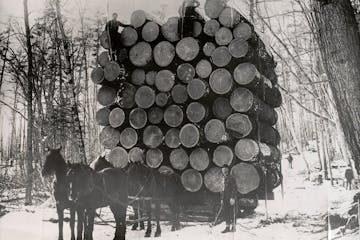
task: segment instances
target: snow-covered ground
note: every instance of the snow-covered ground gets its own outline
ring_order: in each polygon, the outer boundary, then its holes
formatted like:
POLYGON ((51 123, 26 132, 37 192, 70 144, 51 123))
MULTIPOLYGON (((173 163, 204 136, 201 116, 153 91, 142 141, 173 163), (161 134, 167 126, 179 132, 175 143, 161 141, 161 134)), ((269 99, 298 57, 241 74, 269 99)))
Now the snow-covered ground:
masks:
MULTIPOLYGON (((342 185, 334 188, 328 183, 319 186, 304 180, 304 165, 296 155, 293 169, 289 169, 285 161, 283 165, 284 183, 284 199, 280 187, 275 191, 275 201, 267 201, 267 215, 264 201, 260 201, 259 206, 256 210, 256 214, 244 219, 237 219, 237 233, 220 234, 221 230, 225 227, 224 223, 212 228, 206 223, 182 223, 183 228, 176 232, 171 232, 168 223, 162 223, 162 235, 158 240, 173 240, 177 239, 196 240, 242 239, 257 240, 287 240, 291 239, 298 240, 342 239, 347 240, 360 239, 358 232, 347 232, 343 237, 337 229, 329 232, 325 230, 324 216, 328 213, 338 212, 342 214, 351 203, 354 191, 345 191, 342 185)), ((44 206, 13 211, 0 218, 0 240, 15 240, 19 239, 36 240, 45 240, 57 239, 57 224, 49 220, 56 219, 55 209, 44 206)), ((104 240, 113 238, 114 230, 111 226, 98 224, 102 222, 98 219, 94 233, 94 239, 104 240)), ((148 239, 143 237, 145 231, 131 231, 128 226, 127 239, 148 239)), ((65 239, 69 239, 69 226, 65 222, 64 227, 65 239)), ((102 215, 107 219, 111 219, 106 210, 102 210, 102 215)), ((307 153, 306 158, 314 158, 316 153, 307 153)))

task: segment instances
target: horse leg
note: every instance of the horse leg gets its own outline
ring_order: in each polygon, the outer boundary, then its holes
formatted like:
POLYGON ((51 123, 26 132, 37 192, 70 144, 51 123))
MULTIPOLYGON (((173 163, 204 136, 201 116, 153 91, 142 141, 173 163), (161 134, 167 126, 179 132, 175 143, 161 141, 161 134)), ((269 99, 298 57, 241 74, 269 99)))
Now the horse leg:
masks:
POLYGON ((57 207, 58 221, 58 240, 63 240, 63 226, 64 212, 64 208, 59 204, 57 204, 56 207, 57 207))
POLYGON ((134 212, 135 222, 132 227, 131 230, 137 230, 138 226, 138 222, 137 220, 139 219, 139 215, 138 213, 139 209, 133 206, 134 212))
POLYGON ((70 226, 71 236, 71 240, 75 240, 75 235, 74 231, 75 225, 75 209, 71 207, 70 210, 70 226))
MULTIPOLYGON (((142 209, 144 208, 144 203, 143 201, 138 205, 140 206, 140 210, 139 209, 140 216, 138 217, 143 218, 144 214, 143 215, 143 210, 141 210, 142 209)), ((140 230, 144 230, 145 229, 144 222, 142 219, 140 222, 140 230)))
POLYGON ((93 240, 93 235, 92 237, 94 225, 95 209, 87 209, 86 214, 86 219, 85 240, 93 240))
POLYGON ((85 222, 84 219, 84 209, 77 209, 78 220, 77 227, 77 240, 82 240, 83 238, 82 233, 83 235, 83 230, 85 222))
POLYGON ((151 203, 150 201, 146 201, 145 205, 148 219, 147 222, 147 228, 145 233, 145 237, 150 237, 151 235, 152 228, 151 223, 151 203))
POLYGON ((110 208, 113 213, 115 219, 116 225, 116 229, 115 233, 114 240, 125 240, 126 228, 126 207, 122 206, 115 205, 111 205, 110 208))
POLYGON ((155 217, 157 226, 155 234, 155 237, 160 237, 161 235, 160 219, 160 203, 161 202, 157 201, 155 203, 155 217))

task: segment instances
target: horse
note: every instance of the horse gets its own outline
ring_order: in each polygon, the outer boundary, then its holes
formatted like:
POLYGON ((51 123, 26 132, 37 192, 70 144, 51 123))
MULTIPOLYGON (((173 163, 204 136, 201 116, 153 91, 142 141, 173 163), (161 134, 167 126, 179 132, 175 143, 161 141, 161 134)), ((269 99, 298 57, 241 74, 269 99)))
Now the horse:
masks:
MULTIPOLYGON (((75 207, 69 199, 69 184, 68 180, 66 176, 68 168, 68 165, 65 161, 61 154, 61 147, 57 149, 52 149, 48 147, 48 151, 42 171, 42 176, 49 176, 55 173, 55 179, 53 183, 53 191, 54 197, 56 201, 56 206, 58 218, 58 240, 63 240, 63 229, 64 213, 64 209, 69 208, 70 210, 70 220, 71 240, 75 239, 74 229, 75 221, 75 207)), ((77 234, 77 239, 81 239, 81 232, 77 234)), ((79 218, 82 216, 81 212, 78 212, 79 218)))
MULTIPOLYGON (((136 162, 137 163, 129 163, 126 169, 129 176, 129 195, 135 196, 140 199, 145 199, 145 208, 147 215, 147 228, 145 233, 145 237, 151 237, 151 205, 155 205, 155 219, 157 226, 156 231, 154 236, 157 237, 161 236, 160 217, 160 203, 165 201, 168 205, 172 213, 172 225, 171 232, 180 229, 179 217, 181 201, 179 197, 182 194, 183 188, 181 184, 180 176, 174 173, 168 174, 160 173, 157 169, 151 168, 144 164, 136 162)), ((137 211, 134 215, 137 216, 137 211)))
POLYGON ((125 240, 126 228, 126 213, 128 202, 128 178, 126 173, 122 169, 116 168, 106 168, 98 172, 94 170, 87 165, 79 164, 72 164, 67 175, 71 184, 70 193, 71 198, 76 206, 80 206, 85 209, 85 231, 84 235, 86 240, 92 240, 95 213, 96 209, 109 206, 114 216, 116 224, 116 228, 114 240, 125 240))

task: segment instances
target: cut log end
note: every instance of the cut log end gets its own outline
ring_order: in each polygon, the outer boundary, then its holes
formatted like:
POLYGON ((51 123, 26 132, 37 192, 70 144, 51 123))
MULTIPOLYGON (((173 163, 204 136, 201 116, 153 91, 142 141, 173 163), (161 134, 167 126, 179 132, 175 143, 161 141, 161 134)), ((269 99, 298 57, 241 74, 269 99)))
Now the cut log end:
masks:
POLYGON ((116 147, 112 149, 109 154, 108 157, 109 162, 115 167, 119 168, 123 168, 127 166, 129 161, 129 156, 127 152, 124 148, 120 147, 116 147))
POLYGON ((181 181, 183 186, 187 191, 192 192, 196 192, 200 190, 203 184, 203 179, 201 174, 197 171, 193 169, 189 169, 185 171, 184 171, 181 176, 181 181))
POLYGON ((189 160, 188 156, 186 152, 183 148, 179 148, 171 151, 170 156, 170 162, 173 168, 179 170, 184 170, 187 166, 189 162, 189 160))
POLYGON ((243 161, 255 161, 260 151, 259 144, 258 146, 257 142, 251 139, 240 139, 236 144, 234 149, 236 157, 243 161))
POLYGON ((232 167, 231 172, 231 173, 234 177, 236 181, 237 188, 239 193, 244 194, 250 193, 258 188, 260 183, 260 177, 258 172, 254 166, 250 164, 246 163, 239 163, 232 167))
POLYGON ((203 171, 209 166, 210 160, 208 154, 206 150, 202 148, 195 148, 191 153, 189 158, 191 167, 196 170, 199 171, 203 171))
POLYGON ((204 178, 204 184, 208 190, 209 189, 212 192, 216 193, 223 192, 224 190, 224 176, 223 176, 221 168, 217 167, 212 167, 205 173, 204 178))
POLYGON ((198 129, 195 125, 191 124, 185 124, 181 129, 179 135, 180 141, 184 147, 189 148, 195 147, 198 143, 200 138, 200 134, 198 129))
POLYGON ((136 145, 138 141, 138 135, 136 131, 132 128, 128 127, 130 128, 125 128, 125 129, 121 131, 120 138, 120 144, 126 149, 130 149, 136 145))
POLYGON ((233 160, 234 156, 233 152, 230 147, 224 145, 221 145, 217 146, 213 153, 213 161, 218 167, 222 167, 225 165, 231 165, 231 164, 233 160))

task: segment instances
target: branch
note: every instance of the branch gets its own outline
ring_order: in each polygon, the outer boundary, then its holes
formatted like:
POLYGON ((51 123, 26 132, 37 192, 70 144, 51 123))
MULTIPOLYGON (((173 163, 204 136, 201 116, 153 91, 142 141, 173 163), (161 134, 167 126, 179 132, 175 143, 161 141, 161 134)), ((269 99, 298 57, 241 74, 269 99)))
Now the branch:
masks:
MULTIPOLYGON (((28 118, 22 113, 17 109, 7 103, 0 99, 0 103, 8 107, 9 108, 13 111, 20 115, 24 120, 28 121, 28 118)), ((33 123, 33 127, 38 128, 38 126, 34 124, 33 123)))

